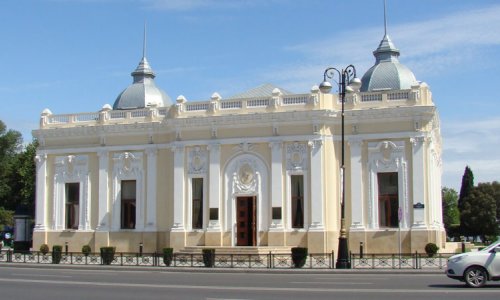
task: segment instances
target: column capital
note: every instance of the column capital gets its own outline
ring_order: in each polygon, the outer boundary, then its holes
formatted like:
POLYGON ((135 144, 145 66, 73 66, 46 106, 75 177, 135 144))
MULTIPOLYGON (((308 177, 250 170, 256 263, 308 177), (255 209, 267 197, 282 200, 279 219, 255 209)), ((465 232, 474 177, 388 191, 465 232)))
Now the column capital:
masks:
POLYGON ((34 159, 36 164, 38 165, 36 166, 38 166, 44 163, 47 159, 47 154, 45 153, 39 153, 41 154, 37 154, 34 159))
POLYGON ((423 136, 418 136, 416 137, 410 138, 410 141, 413 147, 417 147, 422 145, 426 140, 427 139, 423 136))
POLYGON ((175 153, 183 152, 185 150, 185 146, 183 145, 172 145, 171 147, 170 145, 170 150, 175 153))
POLYGON ((220 143, 212 143, 207 145, 207 150, 211 152, 216 152, 220 151, 221 145, 220 143))
POLYGON ((308 146, 313 149, 321 148, 323 145, 323 140, 310 140, 312 141, 308 141, 308 146))
POLYGON ((363 144, 363 139, 357 138, 351 138, 347 140, 348 145, 352 148, 360 148, 363 144))
POLYGON ((283 142, 281 141, 271 141, 273 142, 269 142, 268 146, 273 150, 281 150, 283 147, 283 142))
POLYGON ((146 153, 148 157, 155 157, 157 155, 158 149, 156 148, 147 148, 145 149, 145 153, 146 153))

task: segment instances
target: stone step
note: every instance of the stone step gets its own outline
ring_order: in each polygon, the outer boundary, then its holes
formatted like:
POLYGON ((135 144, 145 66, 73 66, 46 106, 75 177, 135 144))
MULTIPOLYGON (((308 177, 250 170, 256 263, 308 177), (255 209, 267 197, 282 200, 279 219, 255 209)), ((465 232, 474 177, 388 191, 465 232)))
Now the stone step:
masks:
POLYGON ((237 247, 223 246, 189 246, 182 249, 177 253, 192 254, 197 254, 202 253, 202 249, 215 249, 215 254, 233 254, 237 255, 254 254, 267 254, 271 253, 276 254, 290 254, 292 247, 282 246, 271 246, 249 247, 241 246, 237 247))

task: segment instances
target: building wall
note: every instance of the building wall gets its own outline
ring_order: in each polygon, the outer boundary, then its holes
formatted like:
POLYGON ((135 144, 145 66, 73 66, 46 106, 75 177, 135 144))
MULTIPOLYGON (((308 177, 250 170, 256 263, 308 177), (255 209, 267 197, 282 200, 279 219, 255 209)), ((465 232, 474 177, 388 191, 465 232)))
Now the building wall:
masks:
MULTIPOLYGON (((79 251, 84 244, 90 244, 95 249, 106 245, 116 246, 118 251, 137 251, 141 242, 145 251, 158 251, 166 245, 178 250, 188 246, 235 246, 234 195, 256 195, 258 203, 257 246, 307 246, 312 254, 336 251, 340 226, 341 160, 340 116, 336 97, 319 94, 313 89, 307 101, 291 105, 282 104, 253 114, 248 107, 227 114, 224 110, 190 113, 185 110, 187 103, 178 103, 163 115, 160 108, 157 113, 165 118, 122 119, 118 122, 110 118, 83 124, 51 123, 57 116, 42 114, 41 128, 33 133, 42 142, 38 152, 37 177, 37 208, 34 248, 38 249, 41 244, 68 244, 71 251, 79 251), (56 225, 64 215, 64 199, 57 192, 57 176, 73 172, 75 166, 88 181, 88 223, 84 229, 68 230, 56 225), (119 229, 119 183, 120 179, 136 179, 138 183, 136 230, 119 229), (292 229, 290 222, 290 175, 300 174, 304 175, 305 223, 303 229, 292 229), (197 177, 204 178, 204 227, 199 230, 191 230, 191 199, 190 180, 197 177), (248 163, 253 180, 246 185, 238 173, 248 163), (76 165, 68 162, 71 157, 86 158, 86 165, 76 165), (281 207, 282 219, 273 220, 272 207, 281 207), (218 219, 209 219, 211 208, 218 208, 218 219)), ((346 117, 346 222, 352 251, 357 251, 360 242, 364 242, 365 252, 397 252, 400 243, 403 251, 422 251, 427 242, 444 243, 441 215, 440 180, 441 174, 439 124, 427 87, 422 85, 419 91, 420 99, 409 98, 404 102, 363 103, 357 98, 348 99, 346 117), (400 197, 403 213, 401 232, 396 228, 381 228, 377 224, 375 173, 385 170, 398 172, 400 197)))

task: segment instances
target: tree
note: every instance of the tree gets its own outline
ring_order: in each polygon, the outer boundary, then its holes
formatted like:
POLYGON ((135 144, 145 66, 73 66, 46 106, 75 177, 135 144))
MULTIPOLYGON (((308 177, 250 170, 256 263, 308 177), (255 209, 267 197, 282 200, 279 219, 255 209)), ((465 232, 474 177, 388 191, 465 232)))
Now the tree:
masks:
POLYGON ((36 178, 36 164, 34 159, 36 154, 36 150, 39 142, 35 141, 26 146, 24 150, 18 154, 14 160, 13 164, 15 168, 15 172, 13 172, 12 177, 11 186, 15 187, 16 193, 11 196, 12 202, 15 207, 22 206, 30 208, 32 210, 34 206, 36 178))
POLYGON ((15 169, 14 165, 16 156, 20 151, 22 146, 22 138, 20 132, 13 130, 7 130, 5 125, 0 119, 0 207, 13 209, 16 207, 12 207, 11 196, 18 191, 12 188, 11 182, 15 169))
POLYGON ((496 235, 498 232, 497 215, 496 217, 497 207, 494 197, 490 193, 491 189, 490 186, 484 185, 480 185, 477 187, 473 188, 470 194, 463 199, 463 209, 461 213, 461 228, 466 235, 473 236, 481 236, 484 242, 486 235, 496 235))
POLYGON ((467 165, 462 176, 462 182, 459 196, 458 201, 458 208, 460 216, 460 222, 459 233, 464 236, 469 235, 468 230, 464 225, 463 215, 465 200, 471 193, 474 187, 474 177, 471 169, 467 165))
POLYGON ((2 228, 0 228, 0 230, 4 230, 5 226, 7 226, 12 227, 14 223, 13 218, 13 211, 6 210, 2 207, 0 207, 0 226, 2 226, 2 228))
POLYGON ((458 209, 461 211, 463 208, 463 202, 465 197, 469 196, 471 192, 474 187, 474 178, 472 170, 467 166, 466 165, 462 179, 461 187, 459 196, 458 201, 458 209))
POLYGON ((497 222, 500 227, 500 183, 496 181, 489 183, 479 183, 478 186, 479 187, 485 190, 488 194, 492 196, 496 203, 496 214, 497 222))
POLYGON ((458 207, 458 194, 454 189, 443 187, 442 190, 442 196, 443 218, 444 226, 448 234, 450 234, 450 230, 454 224, 456 227, 460 221, 460 217, 458 207))

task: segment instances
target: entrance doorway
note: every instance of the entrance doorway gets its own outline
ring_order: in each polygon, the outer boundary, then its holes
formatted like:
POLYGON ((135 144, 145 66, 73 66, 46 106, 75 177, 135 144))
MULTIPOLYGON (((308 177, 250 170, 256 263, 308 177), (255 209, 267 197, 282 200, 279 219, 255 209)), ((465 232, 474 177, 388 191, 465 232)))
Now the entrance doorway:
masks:
POLYGON ((237 237, 237 246, 256 246, 256 199, 255 195, 250 197, 237 197, 236 213, 237 231, 236 235, 237 237))

